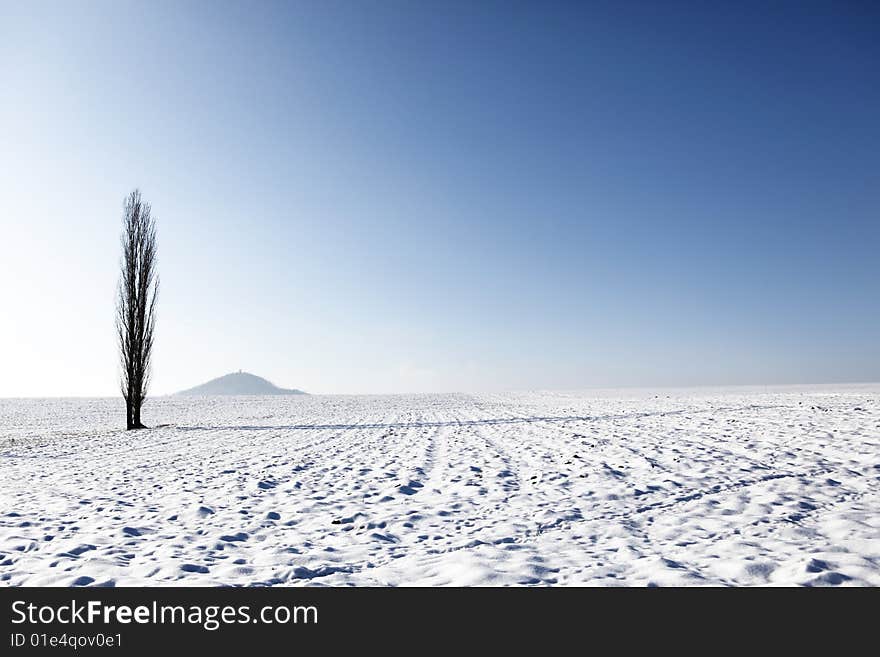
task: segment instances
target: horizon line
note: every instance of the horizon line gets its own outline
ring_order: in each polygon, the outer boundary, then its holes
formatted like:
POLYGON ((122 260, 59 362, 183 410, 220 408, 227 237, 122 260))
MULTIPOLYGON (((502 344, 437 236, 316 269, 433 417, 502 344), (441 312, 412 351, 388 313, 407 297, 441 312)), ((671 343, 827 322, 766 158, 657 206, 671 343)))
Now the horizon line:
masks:
MULTIPOLYGON (((841 386, 846 387, 880 385, 880 380, 873 381, 834 381, 795 383, 788 382, 775 383, 695 384, 691 385, 683 384, 646 385, 640 384, 610 385, 557 388, 553 387, 521 388, 476 391, 454 390, 439 392, 362 392, 312 393, 306 392, 294 395, 275 395, 271 394, 259 395, 180 395, 181 391, 147 396, 145 401, 179 396, 188 398, 209 397, 289 397, 374 396, 381 397, 408 396, 478 395, 547 392, 558 392, 638 390, 684 390, 754 388, 780 388, 841 386)), ((88 399, 100 400, 111 399, 122 399, 122 394, 115 395, 50 395, 0 396, 0 400, 43 400, 88 399)))

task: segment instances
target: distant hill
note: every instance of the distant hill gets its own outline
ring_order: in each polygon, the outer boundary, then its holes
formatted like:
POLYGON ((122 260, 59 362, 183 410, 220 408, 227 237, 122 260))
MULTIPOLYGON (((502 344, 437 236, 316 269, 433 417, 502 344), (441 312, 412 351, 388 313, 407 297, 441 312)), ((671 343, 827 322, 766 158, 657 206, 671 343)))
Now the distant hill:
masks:
POLYGON ((176 395, 187 396, 236 395, 295 395, 308 394, 300 390, 279 388, 264 378, 252 374, 239 371, 216 378, 198 386, 176 393, 176 395))

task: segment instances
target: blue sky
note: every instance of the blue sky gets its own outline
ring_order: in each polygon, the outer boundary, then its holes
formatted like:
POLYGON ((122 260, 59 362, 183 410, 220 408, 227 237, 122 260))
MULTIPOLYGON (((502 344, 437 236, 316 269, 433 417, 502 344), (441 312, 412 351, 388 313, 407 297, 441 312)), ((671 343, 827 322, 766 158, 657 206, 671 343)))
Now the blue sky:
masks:
POLYGON ((880 380, 880 11, 875 3, 481 2, 387 2, 277 3, 0 3, 0 359, 0 396, 109 395, 117 390, 112 321, 122 199, 136 185, 152 203, 158 226, 162 283, 153 392, 166 394, 241 367, 282 385, 329 393, 397 392, 880 380))

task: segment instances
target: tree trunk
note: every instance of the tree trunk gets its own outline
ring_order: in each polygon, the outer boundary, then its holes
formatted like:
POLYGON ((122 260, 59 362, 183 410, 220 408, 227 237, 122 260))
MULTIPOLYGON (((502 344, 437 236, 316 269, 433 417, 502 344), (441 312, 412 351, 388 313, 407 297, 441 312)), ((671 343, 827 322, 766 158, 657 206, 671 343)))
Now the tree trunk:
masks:
POLYGON ((127 430, 131 430, 134 428, 133 417, 133 409, 131 401, 127 398, 126 403, 127 430))

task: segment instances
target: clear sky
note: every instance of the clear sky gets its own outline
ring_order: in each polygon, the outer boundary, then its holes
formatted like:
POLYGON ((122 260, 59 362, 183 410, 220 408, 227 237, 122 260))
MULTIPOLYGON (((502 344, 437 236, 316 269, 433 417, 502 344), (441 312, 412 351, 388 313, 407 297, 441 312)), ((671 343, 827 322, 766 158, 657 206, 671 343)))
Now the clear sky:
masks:
POLYGON ((876 2, 447 2, 13 3, 0 0, 0 396, 111 395, 118 391, 113 319, 122 199, 136 185, 151 203, 157 222, 162 283, 152 393, 166 394, 240 368, 282 385, 322 393, 393 392, 880 380, 880 7, 876 2))

